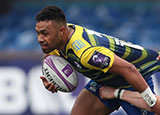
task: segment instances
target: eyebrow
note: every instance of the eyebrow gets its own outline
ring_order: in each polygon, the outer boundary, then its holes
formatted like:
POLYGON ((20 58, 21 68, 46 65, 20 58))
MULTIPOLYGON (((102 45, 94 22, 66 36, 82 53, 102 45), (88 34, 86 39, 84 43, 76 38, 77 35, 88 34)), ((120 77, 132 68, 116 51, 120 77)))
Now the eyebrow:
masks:
POLYGON ((46 29, 41 29, 43 30, 37 31, 36 29, 34 30, 38 33, 45 33, 46 31, 46 29))
POLYGON ((43 29, 38 32, 42 33, 47 32, 45 31, 47 30, 43 29))

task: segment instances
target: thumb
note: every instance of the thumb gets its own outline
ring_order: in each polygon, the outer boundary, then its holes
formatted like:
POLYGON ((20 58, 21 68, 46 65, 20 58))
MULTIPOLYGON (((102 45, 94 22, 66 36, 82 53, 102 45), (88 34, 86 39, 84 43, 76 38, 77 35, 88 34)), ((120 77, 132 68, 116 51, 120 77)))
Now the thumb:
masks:
POLYGON ((44 76, 40 76, 40 79, 44 82, 46 82, 47 81, 45 77, 44 76))

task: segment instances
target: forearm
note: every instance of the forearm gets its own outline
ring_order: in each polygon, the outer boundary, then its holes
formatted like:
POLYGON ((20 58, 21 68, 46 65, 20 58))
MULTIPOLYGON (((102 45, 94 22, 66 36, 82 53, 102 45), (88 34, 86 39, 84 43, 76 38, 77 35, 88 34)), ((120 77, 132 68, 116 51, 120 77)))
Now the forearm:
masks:
POLYGON ((128 101, 126 102, 130 103, 135 106, 139 108, 140 108, 144 109, 148 111, 152 111, 152 110, 143 99, 141 95, 140 94, 140 93, 133 91, 125 90, 121 98, 121 100, 128 101))
MULTIPOLYGON (((156 103, 153 107, 149 107, 148 105, 144 100, 139 92, 134 91, 124 90, 123 93, 121 93, 120 99, 128 102, 129 103, 130 103, 135 106, 139 108, 145 109, 145 110, 157 113, 158 114, 160 114, 160 96, 156 95, 155 96, 157 99, 156 103)), ((117 97, 116 95, 115 97, 117 97)))
POLYGON ((114 56, 115 59, 112 67, 109 71, 110 73, 117 74, 123 76, 124 79, 133 87, 139 92, 140 92, 140 93, 144 91, 148 86, 146 82, 142 76, 134 65, 126 61, 115 55, 114 56))
POLYGON ((127 69, 123 71, 126 71, 122 73, 123 76, 132 87, 134 87, 134 90, 135 88, 138 92, 142 93, 148 86, 148 85, 142 76, 139 72, 135 67, 135 66, 130 64, 129 66, 131 67, 125 68, 127 69))
POLYGON ((147 103, 144 100, 139 92, 135 91, 124 90, 116 89, 112 87, 106 86, 104 86, 100 88, 100 95, 102 99, 112 99, 117 98, 127 102, 139 108, 145 109, 145 110, 154 112, 158 114, 160 114, 160 96, 156 95, 155 95, 157 99, 157 100, 156 104, 152 107, 149 107, 147 103))
POLYGON ((135 89, 140 93, 146 103, 151 107, 153 107, 155 104, 157 100, 146 82, 142 76, 134 65, 126 61, 115 55, 114 54, 115 59, 112 67, 109 71, 109 72, 123 76, 124 79, 135 89))

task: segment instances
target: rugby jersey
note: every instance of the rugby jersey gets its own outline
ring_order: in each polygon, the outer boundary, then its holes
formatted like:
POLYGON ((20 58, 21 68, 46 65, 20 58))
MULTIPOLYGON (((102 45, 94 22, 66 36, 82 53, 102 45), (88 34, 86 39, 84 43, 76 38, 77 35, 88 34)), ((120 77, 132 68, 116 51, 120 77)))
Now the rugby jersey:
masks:
POLYGON ((130 43, 111 36, 94 31, 81 26, 72 24, 67 25, 75 29, 70 39, 68 40, 64 51, 59 50, 55 50, 50 53, 52 55, 54 54, 59 55, 63 57, 71 63, 74 68, 85 76, 103 85, 107 85, 115 87, 130 87, 130 86, 127 82, 122 76, 108 73, 108 71, 112 66, 114 61, 114 57, 113 55, 114 53, 120 57, 135 65, 136 67, 143 76, 145 79, 154 72, 159 71, 160 65, 158 61, 156 61, 156 58, 159 54, 159 52, 148 49, 146 49, 141 46, 130 43))

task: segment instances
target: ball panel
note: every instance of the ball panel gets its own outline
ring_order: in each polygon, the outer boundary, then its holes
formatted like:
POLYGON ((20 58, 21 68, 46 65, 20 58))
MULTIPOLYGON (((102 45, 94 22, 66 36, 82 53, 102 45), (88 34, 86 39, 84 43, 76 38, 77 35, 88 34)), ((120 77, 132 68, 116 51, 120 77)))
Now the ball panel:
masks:
MULTIPOLYGON (((51 75, 53 78, 54 82, 58 84, 60 88, 58 89, 61 91, 66 92, 70 92, 74 90, 77 86, 78 79, 76 71, 73 69, 69 62, 66 61, 66 60, 59 56, 51 55, 53 56, 47 56, 49 57, 45 58, 44 63, 48 65, 51 70, 52 72, 49 74, 54 74, 55 71, 56 75, 51 75), (58 78, 62 79, 60 80, 56 79, 58 78), (62 82, 64 83, 62 85, 61 81, 62 82), (59 81, 60 83, 58 83, 59 81)), ((43 68, 44 70, 44 67, 43 68)))
POLYGON ((49 64, 44 63, 43 66, 43 73, 47 80, 48 81, 55 84, 55 87, 57 87, 57 89, 63 92, 68 92, 69 90, 62 80, 61 80, 53 70, 54 69, 50 68, 51 67, 47 65, 49 64))

